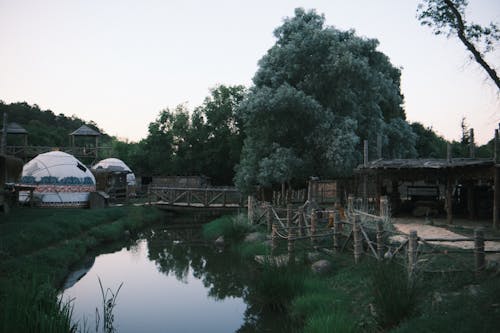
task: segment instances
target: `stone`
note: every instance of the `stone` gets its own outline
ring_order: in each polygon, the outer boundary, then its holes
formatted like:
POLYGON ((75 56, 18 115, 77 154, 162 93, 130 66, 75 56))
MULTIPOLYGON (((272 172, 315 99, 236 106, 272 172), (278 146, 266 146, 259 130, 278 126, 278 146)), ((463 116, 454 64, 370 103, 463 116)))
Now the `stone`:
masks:
POLYGON ((315 273, 322 274, 330 272, 332 269, 332 265, 330 261, 326 260, 318 260, 311 265, 311 268, 315 273))
POLYGON ((258 232, 253 232, 248 234, 247 234, 244 240, 244 242, 257 242, 264 241, 266 238, 265 234, 258 232))
POLYGON ((225 243, 224 238, 223 236, 219 236, 214 242, 216 246, 220 247, 224 247, 225 243))
POLYGON ((315 262, 319 260, 320 260, 320 255, 321 257, 320 253, 316 252, 310 252, 307 254, 307 258, 309 262, 315 262))

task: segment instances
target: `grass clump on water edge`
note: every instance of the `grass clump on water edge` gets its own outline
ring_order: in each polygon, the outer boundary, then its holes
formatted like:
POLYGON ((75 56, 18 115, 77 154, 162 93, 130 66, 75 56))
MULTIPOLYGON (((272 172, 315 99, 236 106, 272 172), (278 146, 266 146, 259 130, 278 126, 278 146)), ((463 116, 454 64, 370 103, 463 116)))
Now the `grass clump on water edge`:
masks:
POLYGON ((236 242, 242 240, 245 236, 246 233, 252 230, 252 228, 248 222, 248 220, 242 215, 237 215, 233 216, 223 216, 207 224, 203 225, 203 236, 208 239, 215 239, 223 235, 225 241, 229 241, 236 242))
POLYGON ((32 278, 30 279, 21 279, 15 282, 11 280, 3 289, 0 299, 0 332, 5 333, 19 332, 60 333, 68 333, 77 332, 77 326, 71 323, 73 307, 70 301, 64 302, 57 295, 56 291, 49 282, 39 278, 32 278))
POLYGON ((294 264, 282 265, 272 262, 264 262, 260 271, 255 280, 253 288, 254 294, 252 297, 257 303, 274 311, 286 311, 289 307, 293 299, 304 292, 304 282, 307 274, 303 267, 294 264))

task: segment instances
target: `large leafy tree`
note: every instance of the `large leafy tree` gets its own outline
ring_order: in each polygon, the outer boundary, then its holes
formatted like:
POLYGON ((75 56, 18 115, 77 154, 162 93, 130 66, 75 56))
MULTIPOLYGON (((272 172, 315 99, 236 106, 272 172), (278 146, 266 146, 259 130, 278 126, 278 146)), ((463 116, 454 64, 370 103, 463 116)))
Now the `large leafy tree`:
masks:
POLYGON ((168 108, 161 111, 155 121, 150 123, 148 137, 140 142, 132 152, 131 160, 137 163, 137 168, 147 174, 162 175, 205 175, 210 177, 214 185, 229 185, 232 181, 234 174, 234 168, 239 159, 243 140, 243 135, 240 118, 236 111, 246 92, 244 86, 227 86, 221 85, 211 89, 211 95, 205 99, 203 104, 192 112, 183 104, 179 105, 173 109, 168 108))
POLYGON ((231 184, 234 176, 234 168, 239 160, 243 143, 242 119, 237 109, 244 98, 247 90, 241 85, 231 86, 220 85, 210 90, 211 94, 206 98, 201 106, 195 109, 192 119, 193 133, 192 132, 193 146, 193 152, 199 161, 200 172, 212 178, 213 183, 219 185, 226 185, 231 184))
POLYGON ((483 26, 467 21, 465 17, 465 11, 468 5, 468 0, 425 0, 418 6, 418 18, 422 24, 431 27, 436 35, 444 34, 448 37, 453 36, 457 36, 471 54, 473 58, 486 72, 500 90, 500 81, 494 67, 486 61, 485 54, 494 50, 495 45, 500 39, 500 31, 498 27, 495 23, 491 23, 487 26, 483 26))
POLYGON ((235 180, 238 186, 247 190, 256 185, 266 185, 273 181, 278 184, 285 176, 287 182, 292 180, 303 181, 308 175, 333 176, 345 175, 351 172, 353 166, 360 161, 362 140, 369 140, 374 154, 378 134, 382 135, 386 147, 393 146, 395 142, 406 148, 395 151, 385 149, 387 158, 396 153, 400 157, 414 156, 414 135, 397 136, 393 131, 399 128, 411 133, 411 128, 405 124, 405 115, 402 107, 403 97, 400 91, 400 71, 391 65, 387 57, 376 49, 378 44, 376 40, 357 37, 353 31, 341 31, 324 25, 324 17, 315 12, 297 8, 294 17, 285 19, 283 24, 275 30, 276 43, 259 62, 259 68, 254 78, 254 86, 241 108, 245 121, 245 129, 247 137, 235 180), (262 168, 277 165, 273 162, 280 158, 295 163, 289 163, 290 170, 281 173, 263 172, 262 168), (277 174, 272 180, 269 175, 277 174))

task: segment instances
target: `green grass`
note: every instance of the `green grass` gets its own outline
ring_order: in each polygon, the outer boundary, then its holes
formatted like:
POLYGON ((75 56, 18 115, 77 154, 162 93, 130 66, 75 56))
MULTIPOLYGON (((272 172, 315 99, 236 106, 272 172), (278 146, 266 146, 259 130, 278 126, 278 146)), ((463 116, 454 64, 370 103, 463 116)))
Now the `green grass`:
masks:
POLYGON ((271 263, 264 263, 260 272, 257 277, 253 286, 254 295, 253 300, 265 307, 275 311, 284 311, 288 309, 293 299, 301 294, 304 290, 304 284, 306 273, 303 268, 293 265, 278 266, 271 263))
POLYGON ((53 297, 69 272, 71 266, 80 260, 90 250, 98 246, 126 237, 125 230, 132 234, 138 232, 147 225, 159 220, 162 212, 146 207, 129 206, 95 210, 73 209, 49 209, 17 208, 7 216, 3 216, 0 225, 0 324, 4 332, 71 332, 70 306, 62 303, 53 297), (22 277, 38 276, 33 280, 22 277))
POLYGON ((68 333, 77 331, 76 326, 71 323, 72 311, 72 306, 69 302, 65 303, 57 297, 57 293, 50 283, 40 278, 24 279, 22 278, 18 281, 10 281, 2 291, 1 297, 2 301, 0 319, 0 332, 10 333, 13 332, 68 333))
POLYGON ((252 227, 245 218, 240 215, 234 216, 224 216, 204 225, 203 226, 203 236, 207 239, 215 239, 221 236, 227 241, 235 243, 241 241, 245 237, 246 233, 252 230, 252 227))
MULTIPOLYGON (((422 256, 421 268, 413 280, 409 282, 403 258, 397 258, 390 262, 378 262, 365 255, 359 264, 355 264, 351 253, 347 252, 327 257, 333 264, 333 272, 323 275, 314 275, 309 270, 310 263, 303 259, 297 265, 277 267, 268 263, 258 267, 248 290, 251 302, 275 311, 288 312, 293 331, 310 332, 495 332, 500 326, 500 273, 486 270, 479 278, 470 271, 439 272, 443 269, 471 267, 473 258, 467 254, 422 256), (470 293, 471 285, 480 291, 470 293), (425 269, 438 272, 431 273, 425 269)), ((261 242, 249 243, 241 242, 245 232, 249 232, 247 227, 234 231, 233 219, 225 217, 203 227, 205 236, 211 240, 222 235, 231 242, 230 250, 240 254, 243 259, 252 260, 255 254, 269 254, 269 248, 261 242)), ((307 258, 307 253, 311 251, 309 242, 296 242, 296 258, 307 258)), ((281 242, 276 253, 286 253, 286 242, 281 242)), ((331 248, 331 240, 324 240, 323 246, 331 248)))

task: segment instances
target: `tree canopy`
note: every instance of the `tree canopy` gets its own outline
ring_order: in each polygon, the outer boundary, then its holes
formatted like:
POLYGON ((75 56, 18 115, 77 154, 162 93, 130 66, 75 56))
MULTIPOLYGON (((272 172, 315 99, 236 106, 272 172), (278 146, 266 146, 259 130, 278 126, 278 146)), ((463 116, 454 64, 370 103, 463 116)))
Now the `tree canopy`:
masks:
POLYGON ((274 31, 276 42, 259 62, 259 68, 253 80, 254 84, 240 109, 245 123, 244 128, 247 136, 235 180, 238 186, 247 190, 256 185, 267 186, 271 183, 296 181, 303 182, 307 176, 315 175, 327 177, 347 175, 360 160, 361 144, 364 139, 370 142, 372 155, 376 150, 377 136, 382 134, 385 157, 415 157, 415 136, 405 120, 405 114, 402 107, 403 97, 400 91, 400 70, 392 65, 387 56, 377 50, 378 40, 358 37, 354 31, 341 31, 325 25, 324 17, 313 10, 307 11, 297 7, 294 17, 286 18, 281 26, 274 31), (276 172, 277 160, 290 162, 283 171, 276 172))

